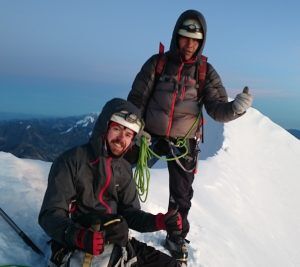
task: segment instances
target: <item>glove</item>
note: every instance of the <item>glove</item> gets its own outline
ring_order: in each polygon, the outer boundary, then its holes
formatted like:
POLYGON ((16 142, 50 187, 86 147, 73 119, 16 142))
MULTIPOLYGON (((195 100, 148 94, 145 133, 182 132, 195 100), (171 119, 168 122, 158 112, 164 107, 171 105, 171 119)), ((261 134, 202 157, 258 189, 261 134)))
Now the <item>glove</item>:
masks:
POLYGON ((128 226, 126 221, 123 217, 119 216, 113 216, 111 219, 106 221, 107 222, 103 224, 103 227, 105 235, 105 240, 107 243, 111 243, 119 245, 121 247, 125 247, 128 241, 128 233, 129 231, 128 226))
POLYGON ((100 255, 104 250, 104 233, 101 231, 93 231, 89 229, 76 227, 77 226, 71 225, 73 226, 68 227, 66 231, 65 232, 65 239, 68 245, 72 247, 75 247, 83 251, 93 255, 100 255))
POLYGON ((245 87, 242 93, 238 94, 235 98, 234 102, 233 100, 232 108, 235 113, 239 115, 244 113, 252 104, 253 98, 251 94, 249 94, 249 88, 247 87, 245 87))
POLYGON ((145 139, 147 146, 150 146, 151 144, 151 135, 147 132, 143 130, 139 136, 137 136, 136 142, 135 142, 137 146, 139 146, 140 148, 142 140, 141 141, 142 137, 144 141, 145 139))
POLYGON ((155 219, 156 225, 157 230, 166 230, 169 235, 180 235, 182 231, 182 218, 180 213, 176 210, 169 210, 166 214, 162 214, 162 213, 157 214, 155 219))

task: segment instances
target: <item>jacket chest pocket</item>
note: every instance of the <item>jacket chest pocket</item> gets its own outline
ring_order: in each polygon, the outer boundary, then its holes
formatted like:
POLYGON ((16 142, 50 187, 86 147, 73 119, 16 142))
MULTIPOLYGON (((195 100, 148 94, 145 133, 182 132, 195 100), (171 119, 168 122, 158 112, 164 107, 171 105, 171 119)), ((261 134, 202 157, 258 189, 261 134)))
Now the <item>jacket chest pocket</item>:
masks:
POLYGON ((159 80, 158 82, 155 90, 157 91, 159 95, 162 93, 166 94, 176 95, 177 100, 192 99, 197 99, 197 94, 196 81, 195 79, 190 77, 191 76, 181 76, 179 82, 177 76, 163 75, 159 80))
POLYGON ((178 99, 183 100, 187 99, 188 100, 193 99, 197 99, 198 94, 197 91, 196 85, 196 81, 195 79, 190 77, 191 76, 182 76, 178 86, 178 99))
POLYGON ((155 91, 159 92, 161 91, 165 93, 171 93, 171 94, 178 90, 178 83, 177 78, 178 77, 169 75, 163 74, 159 79, 156 86, 155 91))

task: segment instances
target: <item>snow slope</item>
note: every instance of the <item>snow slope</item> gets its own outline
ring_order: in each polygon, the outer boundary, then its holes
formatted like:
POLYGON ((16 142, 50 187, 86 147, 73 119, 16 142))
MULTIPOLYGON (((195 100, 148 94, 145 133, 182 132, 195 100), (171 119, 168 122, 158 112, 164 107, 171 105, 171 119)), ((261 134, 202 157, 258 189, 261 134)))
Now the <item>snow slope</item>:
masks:
MULTIPOLYGON (((251 108, 245 116, 224 125, 208 121, 205 133, 206 142, 202 149, 204 159, 199 161, 199 171, 195 178, 193 205, 190 215, 191 229, 188 239, 191 241, 189 266, 214 267, 265 267, 300 266, 300 251, 299 247, 300 233, 299 227, 300 223, 300 186, 298 166, 300 161, 300 141, 256 110, 251 108)), ((47 175, 51 163, 29 160, 22 160, 6 153, 0 152, 0 205, 48 256, 50 247, 46 244, 48 238, 37 224, 37 217, 47 182, 47 175)), ((12 263, 34 266, 46 266, 46 261, 29 249, 0 217, 0 265, 12 263)), ((151 181, 149 197, 143 208, 154 213, 166 211, 168 196, 168 176, 167 169, 151 169, 151 181)), ((143 234, 132 232, 134 236, 164 251, 162 244, 165 234, 161 232, 143 234)))

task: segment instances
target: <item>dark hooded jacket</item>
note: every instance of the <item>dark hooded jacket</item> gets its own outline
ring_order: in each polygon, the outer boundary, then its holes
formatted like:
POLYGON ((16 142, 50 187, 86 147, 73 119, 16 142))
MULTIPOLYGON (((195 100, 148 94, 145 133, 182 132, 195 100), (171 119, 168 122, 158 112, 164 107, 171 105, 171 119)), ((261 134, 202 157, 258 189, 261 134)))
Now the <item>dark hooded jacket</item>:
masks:
MULTIPOLYGON (((225 122, 230 121, 238 117, 232 110, 232 102, 228 103, 228 97, 219 75, 217 73, 211 64, 207 63, 207 68, 205 84, 200 94, 197 88, 197 69, 201 63, 201 57, 206 39, 206 23, 204 17, 200 12, 193 10, 186 10, 177 20, 173 33, 169 51, 165 53, 167 61, 160 79, 157 80, 155 76, 155 70, 159 54, 154 55, 147 60, 133 82, 132 89, 128 96, 128 100, 140 108, 146 123, 146 130, 155 135, 171 137, 184 137, 195 121, 203 105, 203 103, 208 114, 214 119, 220 122, 225 122), (178 31, 183 22, 188 19, 197 19, 202 27, 203 38, 191 61, 184 62, 180 55, 178 47, 178 31)), ((194 127, 189 136, 192 139, 195 135, 197 127, 194 127)))
POLYGON ((129 102, 117 98, 108 102, 104 107, 95 125, 90 139, 88 143, 74 148, 64 153, 54 161, 49 174, 48 185, 39 216, 39 223, 48 235, 56 241, 65 245, 64 234, 65 229, 72 224, 78 224, 79 220, 92 214, 98 214, 101 218, 101 214, 115 214, 122 215, 127 221, 129 228, 142 232, 155 231, 155 216, 140 210, 140 206, 130 164, 121 157, 110 157, 106 148, 105 138, 108 127, 108 124, 113 113, 123 110, 136 114, 140 117, 139 110, 129 102))

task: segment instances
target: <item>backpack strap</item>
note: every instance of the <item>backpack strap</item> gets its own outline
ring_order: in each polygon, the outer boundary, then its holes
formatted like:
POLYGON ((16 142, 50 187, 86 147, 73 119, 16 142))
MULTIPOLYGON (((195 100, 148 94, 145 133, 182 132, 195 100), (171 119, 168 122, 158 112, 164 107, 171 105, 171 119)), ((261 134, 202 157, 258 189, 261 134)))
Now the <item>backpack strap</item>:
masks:
MULTIPOLYGON (((167 60, 167 57, 164 52, 164 46, 160 41, 159 46, 159 52, 155 67, 155 73, 153 85, 153 89, 155 87, 160 78, 162 73, 163 73, 167 60)), ((151 90, 150 94, 148 98, 148 100, 145 106, 145 110, 146 110, 149 103, 149 99, 152 97, 154 90, 151 90)))
POLYGON ((160 41, 159 48, 159 53, 157 61, 155 68, 155 79, 157 82, 163 72, 165 66, 167 61, 167 58, 164 52, 164 46, 160 41))
MULTIPOLYGON (((201 61, 199 65, 197 67, 198 69, 196 75, 197 75, 196 80, 197 78, 197 86, 198 92, 199 102, 201 102, 201 95, 203 88, 204 90, 206 76, 207 68, 207 57, 201 55, 201 61)), ((200 138, 201 142, 204 143, 204 124, 205 122, 202 110, 202 103, 200 103, 201 109, 200 107, 201 116, 200 114, 200 119, 196 133, 197 131, 198 138, 200 138)))
POLYGON ((200 97, 202 91, 205 85, 206 74, 207 70, 207 57, 201 55, 201 60, 200 64, 197 65, 198 70, 196 75, 197 75, 196 79, 198 84, 198 96, 200 97))

